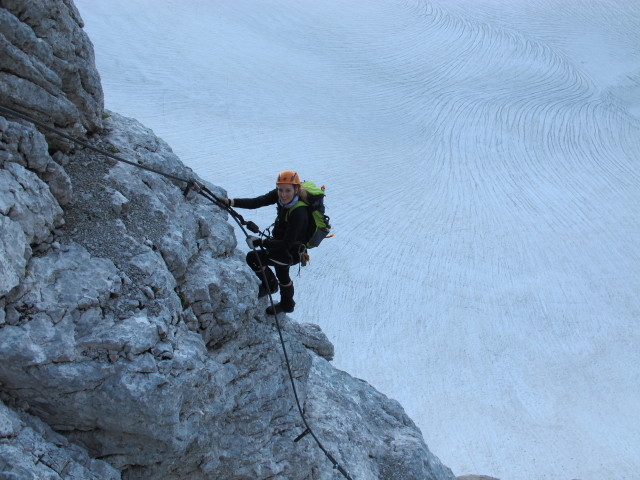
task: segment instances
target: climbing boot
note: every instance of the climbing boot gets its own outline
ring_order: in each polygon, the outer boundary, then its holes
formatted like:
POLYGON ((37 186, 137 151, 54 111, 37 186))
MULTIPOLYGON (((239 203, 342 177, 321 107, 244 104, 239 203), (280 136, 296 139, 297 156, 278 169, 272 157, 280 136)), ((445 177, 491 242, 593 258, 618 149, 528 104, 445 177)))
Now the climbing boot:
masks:
POLYGON ((272 294, 278 292, 278 282, 273 272, 269 268, 265 268, 263 277, 263 271, 257 271, 255 272, 258 277, 261 281, 259 288, 258 294, 258 298, 262 298, 270 293, 272 294), (266 277, 267 283, 265 283, 265 275, 266 277))
POLYGON ((273 315, 281 313, 290 313, 294 311, 295 303, 293 299, 294 291, 293 283, 289 284, 291 285, 286 286, 280 285, 281 297, 281 301, 273 306, 269 306, 266 310, 267 315, 273 315))

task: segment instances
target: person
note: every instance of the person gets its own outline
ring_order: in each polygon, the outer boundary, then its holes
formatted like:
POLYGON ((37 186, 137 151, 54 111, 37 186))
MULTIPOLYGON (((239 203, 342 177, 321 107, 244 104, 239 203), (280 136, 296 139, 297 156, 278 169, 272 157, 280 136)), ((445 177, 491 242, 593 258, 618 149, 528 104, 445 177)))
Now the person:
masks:
POLYGON ((305 244, 308 240, 309 226, 308 206, 304 203, 307 198, 306 192, 302 186, 298 173, 292 170, 285 170, 278 173, 275 189, 261 196, 253 198, 228 199, 229 206, 246 209, 254 209, 275 204, 277 205, 277 215, 270 238, 260 239, 256 237, 247 237, 247 243, 251 249, 246 256, 247 263, 256 274, 261 282, 257 296, 262 297, 270 293, 276 293, 280 288, 280 302, 267 308, 266 313, 272 315, 283 312, 292 313, 295 307, 293 282, 290 276, 290 267, 299 263, 305 250, 305 244))

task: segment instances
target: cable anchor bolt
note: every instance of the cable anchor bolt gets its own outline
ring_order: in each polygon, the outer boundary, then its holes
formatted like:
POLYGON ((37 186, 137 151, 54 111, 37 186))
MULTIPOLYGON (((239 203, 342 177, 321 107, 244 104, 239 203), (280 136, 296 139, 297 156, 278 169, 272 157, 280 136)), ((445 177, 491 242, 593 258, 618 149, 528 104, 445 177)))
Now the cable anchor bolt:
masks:
POLYGON ((306 428, 303 432, 294 439, 294 443, 296 443, 306 436, 310 432, 309 428, 306 428))
POLYGON ((195 194, 201 191, 203 187, 203 185, 198 182, 194 180, 191 180, 184 189, 183 194, 187 200, 190 200, 194 198, 195 194))

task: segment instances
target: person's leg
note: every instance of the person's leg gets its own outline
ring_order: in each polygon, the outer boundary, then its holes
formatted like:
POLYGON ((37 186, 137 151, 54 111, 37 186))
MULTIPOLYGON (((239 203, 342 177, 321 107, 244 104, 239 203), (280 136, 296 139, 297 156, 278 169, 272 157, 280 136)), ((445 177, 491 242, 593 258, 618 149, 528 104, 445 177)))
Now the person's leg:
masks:
POLYGON ((278 290, 278 282, 272 270, 267 266, 269 261, 266 250, 252 250, 247 253, 246 260, 247 263, 257 276, 261 282, 259 288, 258 297, 260 298, 270 293, 276 293, 278 290))
POLYGON ((289 266, 275 265, 276 276, 280 285, 280 290, 281 298, 280 302, 275 304, 273 308, 270 306, 266 309, 266 313, 272 315, 283 312, 290 313, 294 311, 295 303, 293 299, 294 291, 293 283, 289 274, 289 266))

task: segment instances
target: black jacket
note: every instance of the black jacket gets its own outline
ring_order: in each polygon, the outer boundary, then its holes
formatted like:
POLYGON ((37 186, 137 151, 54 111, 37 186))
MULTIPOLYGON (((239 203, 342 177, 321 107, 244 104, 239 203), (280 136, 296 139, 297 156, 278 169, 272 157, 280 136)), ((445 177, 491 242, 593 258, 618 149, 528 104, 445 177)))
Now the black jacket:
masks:
POLYGON ((290 209, 285 208, 279 204, 277 190, 275 189, 266 194, 258 197, 252 198, 234 199, 234 207, 249 209, 254 209, 275 204, 277 205, 277 215, 271 238, 263 241, 263 246, 270 250, 282 252, 287 252, 295 256, 299 255, 299 245, 308 242, 309 224, 308 206, 302 205, 296 208, 290 213, 290 209))

